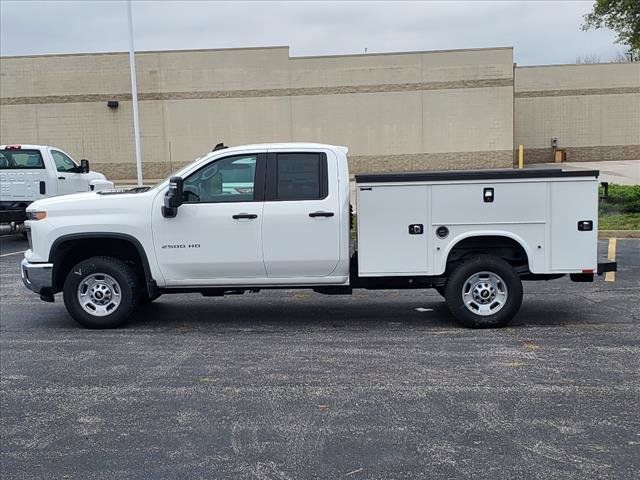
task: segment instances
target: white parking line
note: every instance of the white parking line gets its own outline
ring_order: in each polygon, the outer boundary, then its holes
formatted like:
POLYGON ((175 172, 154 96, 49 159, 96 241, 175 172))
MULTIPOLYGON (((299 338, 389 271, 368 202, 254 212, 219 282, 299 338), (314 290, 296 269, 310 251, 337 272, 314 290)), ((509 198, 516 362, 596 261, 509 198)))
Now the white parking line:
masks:
POLYGON ((0 258, 24 253, 26 251, 16 251, 18 252, 13 252, 5 254, 0 255, 0 258))

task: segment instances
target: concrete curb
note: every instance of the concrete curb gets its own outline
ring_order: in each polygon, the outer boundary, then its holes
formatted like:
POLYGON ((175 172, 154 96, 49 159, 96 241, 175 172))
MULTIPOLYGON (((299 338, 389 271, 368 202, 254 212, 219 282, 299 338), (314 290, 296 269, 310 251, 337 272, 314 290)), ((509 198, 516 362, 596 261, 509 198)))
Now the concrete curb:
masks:
POLYGON ((598 235, 599 239, 620 238, 640 238, 640 230, 600 230, 598 235))

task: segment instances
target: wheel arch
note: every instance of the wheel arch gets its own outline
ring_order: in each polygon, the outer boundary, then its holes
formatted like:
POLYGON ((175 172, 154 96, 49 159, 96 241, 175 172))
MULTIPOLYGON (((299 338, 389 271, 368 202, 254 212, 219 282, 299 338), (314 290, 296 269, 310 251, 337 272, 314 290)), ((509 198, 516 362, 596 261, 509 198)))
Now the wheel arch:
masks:
POLYGON ((159 294, 156 282, 153 278, 146 252, 140 241, 131 235, 122 233, 100 232, 83 232, 64 235, 56 239, 52 245, 49 254, 49 262, 53 264, 53 286, 54 292, 61 291, 65 276, 72 267, 80 261, 94 256, 107 255, 127 261, 137 262, 137 270, 149 296, 154 298, 159 294), (84 246, 90 247, 79 253, 78 248, 84 246))
MULTIPOLYGON (((448 269, 450 262, 456 258, 452 256, 452 252, 462 248, 476 249, 483 253, 491 254, 491 251, 482 251, 482 247, 490 249, 501 248, 513 248, 518 249, 524 254, 523 258, 527 267, 529 267, 533 257, 533 253, 525 241, 519 236, 511 232, 505 231, 477 231, 462 233, 453 239, 448 245, 443 255, 444 262, 443 271, 448 269), (482 242, 489 242, 485 245, 481 245, 482 242)), ((495 255, 502 258, 504 258, 500 255, 495 255)))

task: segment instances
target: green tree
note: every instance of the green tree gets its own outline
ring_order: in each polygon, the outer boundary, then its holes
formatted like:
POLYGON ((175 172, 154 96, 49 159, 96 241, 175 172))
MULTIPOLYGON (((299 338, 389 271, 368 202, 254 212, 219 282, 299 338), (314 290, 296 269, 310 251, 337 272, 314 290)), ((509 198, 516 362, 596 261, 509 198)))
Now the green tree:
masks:
POLYGON ((638 60, 640 57, 640 0, 596 0, 593 6, 593 10, 584 16, 585 21, 581 28, 585 31, 592 28, 600 28, 605 27, 615 31, 618 35, 616 43, 628 46, 630 60, 638 60))

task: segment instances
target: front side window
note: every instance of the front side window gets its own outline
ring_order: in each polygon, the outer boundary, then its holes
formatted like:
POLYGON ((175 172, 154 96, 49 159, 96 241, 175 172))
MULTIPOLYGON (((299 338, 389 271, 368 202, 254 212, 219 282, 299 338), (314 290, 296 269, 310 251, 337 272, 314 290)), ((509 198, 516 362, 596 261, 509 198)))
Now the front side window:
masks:
POLYGON ((284 201, 291 200, 316 200, 326 198, 327 192, 326 157, 321 153, 278 153, 276 160, 276 199, 284 201))
POLYGON ((0 150, 0 170, 11 169, 43 169, 45 168, 42 156, 39 150, 23 150, 0 150))
POLYGON ((194 173, 184 181, 183 194, 185 203, 245 202, 254 200, 254 192, 257 154, 228 157, 213 162, 194 173))
POLYGON ((65 154, 59 151, 53 150, 52 149, 51 154, 53 158, 58 172, 63 172, 67 173, 72 172, 78 172, 78 167, 72 159, 65 154))

